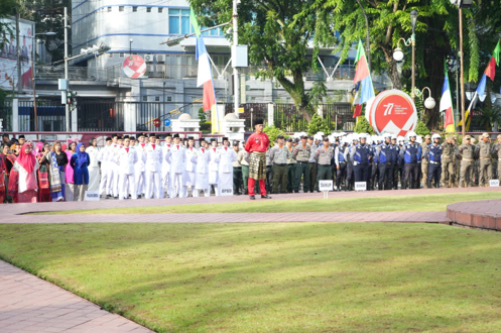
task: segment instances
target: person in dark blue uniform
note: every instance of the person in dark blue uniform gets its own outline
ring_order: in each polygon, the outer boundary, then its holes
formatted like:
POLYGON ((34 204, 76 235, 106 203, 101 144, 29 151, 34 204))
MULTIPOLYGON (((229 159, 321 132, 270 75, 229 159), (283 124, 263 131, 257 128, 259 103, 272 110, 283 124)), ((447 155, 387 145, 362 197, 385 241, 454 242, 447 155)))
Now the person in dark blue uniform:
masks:
POLYGON ((433 134, 432 139, 432 143, 427 146, 426 151, 425 157, 428 162, 427 187, 430 188, 432 187, 432 180, 435 187, 439 188, 440 184, 441 170, 441 163, 442 147, 440 143, 441 138, 439 134, 433 134))
POLYGON ((399 154, 403 157, 404 165, 404 175, 402 187, 405 188, 418 188, 419 180, 419 166, 418 161, 422 160, 421 159, 422 153, 422 148, 416 141, 417 136, 415 132, 411 131, 408 134, 408 136, 410 141, 404 144, 403 148, 399 154))

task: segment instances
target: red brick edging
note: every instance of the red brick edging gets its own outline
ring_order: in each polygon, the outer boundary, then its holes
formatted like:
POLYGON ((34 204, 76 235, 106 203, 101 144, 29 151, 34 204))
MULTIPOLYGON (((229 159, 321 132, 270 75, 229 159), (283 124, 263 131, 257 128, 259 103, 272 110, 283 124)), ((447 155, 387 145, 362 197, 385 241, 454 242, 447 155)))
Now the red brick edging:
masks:
POLYGON ((480 201, 464 202, 452 204, 447 207, 447 217, 453 222, 451 223, 474 228, 501 231, 501 200, 486 200, 480 201))

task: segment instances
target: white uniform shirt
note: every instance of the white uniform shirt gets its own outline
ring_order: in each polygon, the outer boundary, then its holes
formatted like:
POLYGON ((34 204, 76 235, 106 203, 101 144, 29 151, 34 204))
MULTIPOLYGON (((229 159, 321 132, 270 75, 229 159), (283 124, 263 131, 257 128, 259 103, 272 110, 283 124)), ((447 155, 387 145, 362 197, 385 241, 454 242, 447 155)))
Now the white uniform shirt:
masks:
POLYGON ((161 170, 162 153, 162 149, 159 145, 150 143, 146 145, 145 152, 146 156, 145 165, 145 171, 156 172, 160 172, 161 170))
POLYGON ((184 173, 185 163, 185 147, 180 144, 173 144, 170 149, 169 158, 171 170, 171 173, 180 174, 184 173))
POLYGON ((210 154, 208 150, 204 148, 200 148, 197 153, 196 168, 196 173, 201 174, 207 174, 208 172, 208 167, 210 158, 210 154))
POLYGON ((99 163, 100 157, 100 152, 98 148, 93 146, 90 146, 86 148, 86 152, 88 153, 90 160, 89 168, 98 168, 99 166, 98 161, 99 163))
POLYGON ((189 147, 185 149, 185 158, 186 168, 185 168, 187 172, 195 172, 196 168, 197 159, 198 151, 195 147, 189 147))
POLYGON ((219 151, 220 155, 219 168, 219 172, 224 173, 229 173, 233 172, 233 162, 237 160, 237 156, 234 150, 230 147, 221 147, 219 151))
POLYGON ((137 161, 137 156, 136 151, 134 148, 130 147, 128 149, 128 153, 126 148, 124 147, 119 150, 118 155, 119 173, 122 174, 130 175, 134 174, 134 165, 137 161))

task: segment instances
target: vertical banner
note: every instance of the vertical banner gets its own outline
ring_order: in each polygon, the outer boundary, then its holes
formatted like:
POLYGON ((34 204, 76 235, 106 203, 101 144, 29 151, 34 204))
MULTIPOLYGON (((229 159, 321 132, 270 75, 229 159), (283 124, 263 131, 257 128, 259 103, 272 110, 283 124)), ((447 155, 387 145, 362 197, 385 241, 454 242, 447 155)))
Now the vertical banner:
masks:
POLYGON ((2 19, 1 22, 9 27, 10 31, 6 30, 4 37, 3 47, 0 50, 0 87, 6 90, 17 90, 19 79, 21 82, 22 90, 31 91, 32 88, 33 74, 32 58, 34 49, 35 38, 34 37, 34 22, 21 19, 19 23, 20 51, 21 78, 18 78, 17 63, 17 52, 16 25, 14 19, 2 19))
POLYGON ((267 126, 274 126, 274 104, 270 102, 268 105, 268 122, 267 126))

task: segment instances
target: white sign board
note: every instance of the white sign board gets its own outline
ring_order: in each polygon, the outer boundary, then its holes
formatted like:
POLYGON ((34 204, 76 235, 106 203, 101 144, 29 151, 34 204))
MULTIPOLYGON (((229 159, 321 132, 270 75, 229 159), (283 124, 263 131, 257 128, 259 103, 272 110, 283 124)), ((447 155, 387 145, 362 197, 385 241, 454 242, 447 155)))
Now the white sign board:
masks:
POLYGON ((366 191, 367 189, 367 182, 355 182, 355 191, 366 191))
POLYGON ((85 194, 85 201, 99 201, 100 199, 99 192, 93 191, 86 191, 85 194))
POLYGON ((490 187, 499 187, 499 183, 500 183, 498 179, 491 179, 489 182, 490 187))
POLYGON ((220 192, 220 195, 223 196, 233 196, 233 188, 222 188, 220 192))
POLYGON ((333 181, 331 180, 319 180, 319 191, 324 192, 334 191, 333 190, 333 181))

